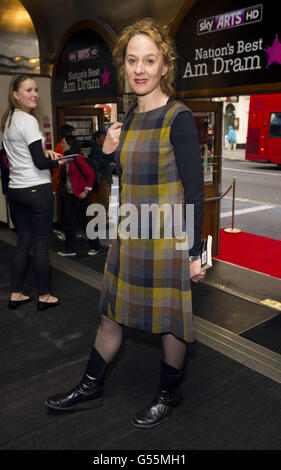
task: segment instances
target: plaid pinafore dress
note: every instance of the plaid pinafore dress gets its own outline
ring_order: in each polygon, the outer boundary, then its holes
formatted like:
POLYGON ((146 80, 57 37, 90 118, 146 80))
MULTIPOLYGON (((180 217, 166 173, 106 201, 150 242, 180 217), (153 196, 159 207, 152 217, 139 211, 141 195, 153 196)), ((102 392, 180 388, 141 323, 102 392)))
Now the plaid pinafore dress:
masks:
POLYGON ((139 215, 142 206, 155 204, 160 207, 164 204, 181 204, 183 199, 183 186, 178 173, 173 148, 170 142, 171 125, 178 114, 188 109, 183 104, 170 99, 165 106, 143 113, 134 113, 135 104, 127 115, 122 128, 119 145, 115 155, 119 177, 119 204, 131 205, 138 210, 138 219, 130 225, 134 233, 132 238, 124 237, 121 229, 119 236, 113 242, 109 250, 106 262, 100 301, 100 312, 120 324, 154 333, 172 333, 177 337, 186 341, 193 341, 192 320, 192 311, 188 253, 188 249, 176 249, 179 239, 163 236, 163 227, 160 227, 160 237, 156 238, 151 229, 140 226, 148 221, 139 215), (140 238, 143 227, 147 238, 140 238))

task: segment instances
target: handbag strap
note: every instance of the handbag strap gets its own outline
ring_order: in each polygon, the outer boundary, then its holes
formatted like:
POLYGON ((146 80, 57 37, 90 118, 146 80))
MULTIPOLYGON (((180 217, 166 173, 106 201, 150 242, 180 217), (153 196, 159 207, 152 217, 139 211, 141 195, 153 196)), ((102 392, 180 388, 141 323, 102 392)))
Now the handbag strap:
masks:
POLYGON ((76 160, 76 156, 75 158, 74 156, 73 161, 77 168, 80 172, 86 181, 87 178, 85 174, 84 174, 82 170, 79 166, 76 160))

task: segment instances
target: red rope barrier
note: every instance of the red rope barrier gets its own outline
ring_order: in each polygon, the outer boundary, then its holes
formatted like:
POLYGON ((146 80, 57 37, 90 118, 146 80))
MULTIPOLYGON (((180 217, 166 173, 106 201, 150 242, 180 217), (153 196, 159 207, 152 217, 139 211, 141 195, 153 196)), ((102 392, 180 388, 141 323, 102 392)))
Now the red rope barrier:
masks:
POLYGON ((225 197, 225 195, 229 192, 232 187, 232 183, 227 190, 226 190, 224 194, 222 194, 221 198, 225 197))

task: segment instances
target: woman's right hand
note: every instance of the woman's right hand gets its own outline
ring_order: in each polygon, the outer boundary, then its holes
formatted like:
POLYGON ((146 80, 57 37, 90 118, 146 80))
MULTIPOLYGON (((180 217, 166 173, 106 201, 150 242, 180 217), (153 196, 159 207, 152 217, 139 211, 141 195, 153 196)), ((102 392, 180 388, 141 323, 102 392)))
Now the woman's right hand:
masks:
POLYGON ((102 151, 105 154, 110 154, 116 151, 116 149, 119 143, 119 139, 121 131, 122 125, 122 123, 118 122, 116 122, 109 128, 106 134, 106 137, 103 144, 102 151))
POLYGON ((56 160, 61 157, 61 154, 58 153, 54 151, 49 149, 50 150, 45 150, 44 153, 47 159, 48 158, 49 158, 53 160, 56 160))

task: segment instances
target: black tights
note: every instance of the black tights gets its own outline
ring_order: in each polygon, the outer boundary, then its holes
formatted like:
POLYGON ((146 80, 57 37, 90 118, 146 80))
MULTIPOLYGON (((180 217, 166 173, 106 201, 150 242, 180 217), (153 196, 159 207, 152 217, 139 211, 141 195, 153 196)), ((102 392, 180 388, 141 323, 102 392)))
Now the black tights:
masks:
MULTIPOLYGON (((94 345, 97 350, 106 362, 109 363, 113 360, 121 345, 123 336, 123 327, 117 323, 109 319, 105 316, 101 314, 101 321, 97 333, 94 345)), ((184 363, 186 351, 186 343, 183 341, 177 338, 172 334, 168 333, 169 334, 161 334, 162 358, 165 363, 176 369, 181 369, 184 363)))
POLYGON ((27 265, 31 247, 33 247, 33 260, 36 278, 38 285, 39 297, 49 293, 49 268, 48 245, 52 227, 54 207, 54 198, 51 184, 43 184, 27 188, 15 189, 9 188, 8 198, 13 207, 15 215, 16 227, 18 234, 18 241, 12 264, 11 289, 11 293, 19 293, 22 289, 23 280, 27 265))

